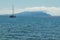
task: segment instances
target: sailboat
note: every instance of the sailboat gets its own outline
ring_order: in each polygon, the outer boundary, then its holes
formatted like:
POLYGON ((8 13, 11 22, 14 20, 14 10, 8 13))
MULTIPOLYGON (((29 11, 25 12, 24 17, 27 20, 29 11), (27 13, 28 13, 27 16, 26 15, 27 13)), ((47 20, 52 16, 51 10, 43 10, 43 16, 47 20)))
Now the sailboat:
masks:
POLYGON ((14 13, 14 5, 12 5, 12 15, 8 16, 11 18, 16 18, 15 14, 14 13))

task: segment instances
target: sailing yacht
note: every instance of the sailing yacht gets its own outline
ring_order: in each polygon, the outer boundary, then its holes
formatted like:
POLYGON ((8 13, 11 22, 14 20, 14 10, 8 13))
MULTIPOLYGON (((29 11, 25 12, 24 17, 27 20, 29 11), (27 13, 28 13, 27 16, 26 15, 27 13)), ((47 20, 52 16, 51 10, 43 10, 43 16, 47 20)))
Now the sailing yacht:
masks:
POLYGON ((14 14, 14 5, 12 5, 12 15, 8 16, 11 18, 16 18, 16 16, 14 14))

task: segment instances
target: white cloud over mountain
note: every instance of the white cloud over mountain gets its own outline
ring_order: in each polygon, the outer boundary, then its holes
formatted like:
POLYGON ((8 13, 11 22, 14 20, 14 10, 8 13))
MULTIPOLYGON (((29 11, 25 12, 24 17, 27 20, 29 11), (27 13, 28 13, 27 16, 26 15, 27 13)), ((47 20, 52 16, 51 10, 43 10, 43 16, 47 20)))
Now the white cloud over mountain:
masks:
POLYGON ((34 7, 30 8, 26 8, 23 10, 28 11, 43 11, 48 13, 54 16, 60 16, 60 8, 54 7, 34 7))
MULTIPOLYGON (((17 8, 15 9, 15 13, 17 13, 27 11, 42 11, 46 12, 51 15, 56 16, 60 16, 60 7, 33 7, 29 8, 25 8, 23 9, 17 8)), ((7 9, 8 10, 6 10, 2 9, 4 10, 0 10, 0 14, 11 14, 12 11, 7 9)))

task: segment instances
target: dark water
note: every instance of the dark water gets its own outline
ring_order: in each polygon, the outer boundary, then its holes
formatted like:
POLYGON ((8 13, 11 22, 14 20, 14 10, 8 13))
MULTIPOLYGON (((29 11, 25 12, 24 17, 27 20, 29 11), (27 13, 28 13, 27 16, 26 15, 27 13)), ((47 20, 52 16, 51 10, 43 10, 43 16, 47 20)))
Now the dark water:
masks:
POLYGON ((14 18, 4 17, 0 17, 0 40, 60 40, 60 17, 20 17, 14 18))

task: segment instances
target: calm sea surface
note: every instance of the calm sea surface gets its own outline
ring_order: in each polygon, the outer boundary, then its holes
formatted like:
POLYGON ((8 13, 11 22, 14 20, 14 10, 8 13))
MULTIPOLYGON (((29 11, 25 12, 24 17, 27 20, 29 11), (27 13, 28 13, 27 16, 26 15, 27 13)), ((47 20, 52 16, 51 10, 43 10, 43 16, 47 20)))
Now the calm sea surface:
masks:
POLYGON ((60 40, 60 17, 20 17, 12 18, 1 16, 0 19, 0 40, 60 40))

